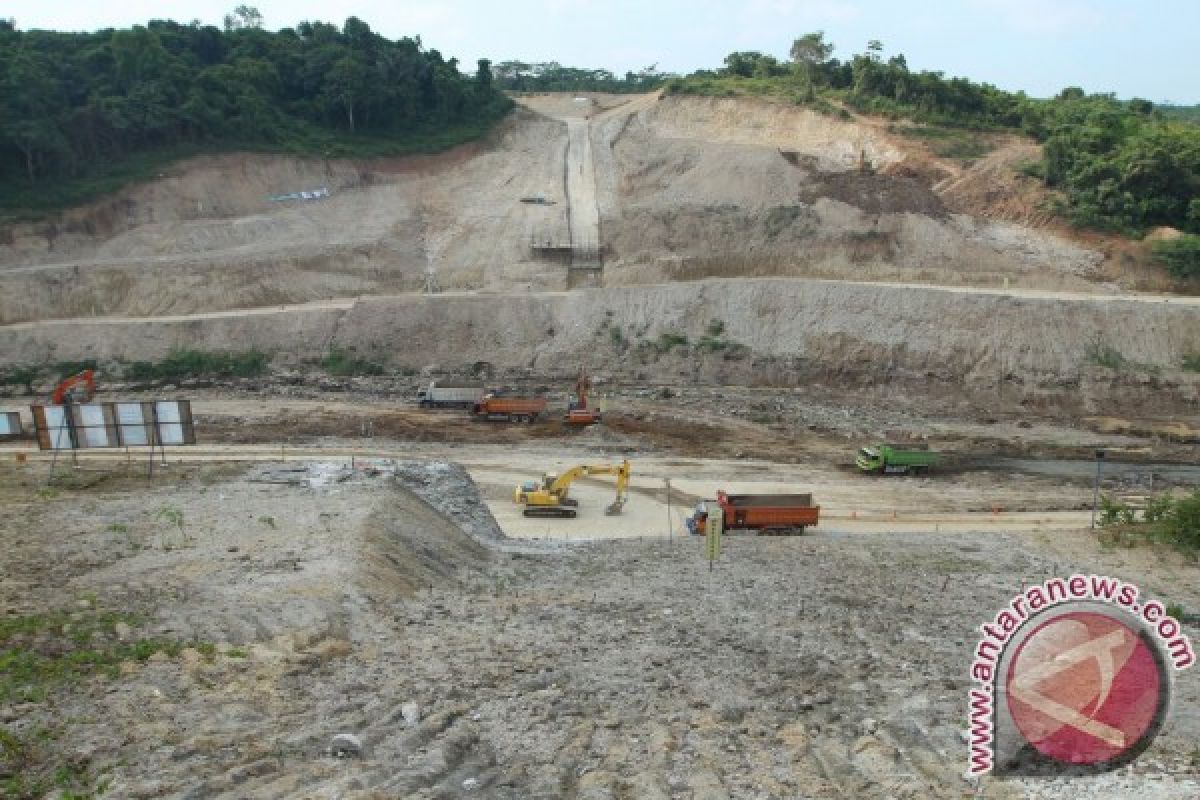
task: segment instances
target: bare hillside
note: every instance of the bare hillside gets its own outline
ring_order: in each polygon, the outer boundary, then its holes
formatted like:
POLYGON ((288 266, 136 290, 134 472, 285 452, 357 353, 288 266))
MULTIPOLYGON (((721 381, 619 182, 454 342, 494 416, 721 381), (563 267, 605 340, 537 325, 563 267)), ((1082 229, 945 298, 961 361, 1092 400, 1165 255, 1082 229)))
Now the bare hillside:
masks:
POLYGON ((487 140, 443 155, 357 163, 243 155, 185 161, 154 181, 50 221, 0 231, 0 270, 7 290, 0 304, 0 322, 119 313, 183 313, 421 290, 431 280, 443 289, 555 290, 569 287, 570 242, 597 250, 604 269, 589 274, 588 285, 638 284, 701 278, 775 275, 1092 291, 1115 275, 1102 244, 1085 246, 1050 229, 1036 192, 1015 170, 1032 152, 1029 144, 1012 140, 972 166, 939 158, 874 120, 840 119, 793 107, 746 98, 551 96, 531 97, 487 140), (330 196, 309 200, 271 198, 327 188, 330 196), (598 214, 598 237, 579 225, 589 214, 598 214))

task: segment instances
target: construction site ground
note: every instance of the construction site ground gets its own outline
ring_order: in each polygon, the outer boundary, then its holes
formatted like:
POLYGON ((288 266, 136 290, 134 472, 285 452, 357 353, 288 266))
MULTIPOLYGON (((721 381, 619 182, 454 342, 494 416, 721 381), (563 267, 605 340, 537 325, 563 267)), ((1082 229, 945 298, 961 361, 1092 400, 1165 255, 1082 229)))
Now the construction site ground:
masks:
MULTIPOLYGON (((892 120, 821 113, 778 101, 652 95, 531 95, 485 139, 439 155, 358 162, 246 154, 193 158, 151 181, 46 221, 0 230, 0 367, 53 370, 71 361, 96 361, 103 400, 191 399, 199 444, 155 454, 133 451, 38 452, 30 437, 0 444, 0 796, 137 798, 763 800, 802 798, 1194 798, 1200 796, 1200 671, 1178 673, 1169 720, 1150 750, 1129 767, 1102 777, 1030 781, 966 780, 967 675, 981 625, 1029 583, 1077 572, 1115 575, 1183 611, 1185 633, 1200 637, 1197 563, 1176 551, 1091 530, 1097 450, 1105 450, 1100 489, 1137 506, 1153 492, 1198 487, 1200 303, 1149 261, 1149 244, 1070 229, 1051 212, 1053 196, 1025 171, 1041 154, 1032 140, 972 132, 980 158, 944 157, 892 120), (813 493, 821 523, 801 536, 729 535, 711 572, 702 541, 683 534, 686 514, 717 491, 813 493), (555 414, 534 424, 478 423, 463 412, 416 409, 415 389, 435 378, 465 378, 547 397, 555 414), (576 465, 626 459, 634 469, 623 514, 603 515, 615 492, 608 477, 577 482, 577 520, 526 519, 511 498, 516 484, 576 465), (270 374, 247 379, 118 382, 180 350, 261 353, 270 374), (926 476, 862 476, 852 466, 859 446, 885 442, 940 451, 946 462, 926 476), (559 417, 580 366, 591 372, 605 425, 569 431, 559 417), (333 377, 320 363, 367 363, 379 376, 333 377), (276 203, 271 197, 321 188, 320 200, 276 203)), ((0 410, 30 410, 14 382, 0 410)))
MULTIPOLYGON (((557 420, 531 425, 473 423, 462 411, 422 411, 396 399, 341 393, 294 398, 214 388, 191 391, 201 444, 170 450, 149 479, 147 453, 93 452, 55 462, 23 441, 0 449, 0 545, 7 553, 0 595, 7 621, 60 610, 69 629, 107 611, 133 615, 125 626, 93 633, 90 645, 170 641, 178 648, 123 660, 112 675, 52 684, 42 700, 3 704, 3 723, 25 741, 23 759, 71 768, 105 782, 110 797, 560 798, 1029 797, 1194 797, 1200 788, 1195 742, 1200 733, 1196 671, 1179 673, 1171 717, 1152 749, 1132 767, 1101 778, 973 783, 964 778, 967 670, 980 625, 1026 584, 1079 571, 1117 575, 1188 611, 1200 608, 1195 564, 1169 549, 1117 546, 1089 530, 1091 490, 1086 448, 1108 446, 1134 462, 1106 478, 1110 491, 1136 492, 1150 471, 1183 487, 1200 482, 1181 443, 1153 445, 1149 437, 1081 429, 1048 420, 1033 425, 840 408, 828 398, 759 395, 773 410, 748 419, 722 413, 710 390, 673 389, 674 398, 625 396, 606 426, 567 432, 557 420), (811 491, 822 507, 820 526, 800 537, 730 536, 711 574, 701 542, 682 533, 683 514, 717 490, 811 491), (907 420, 962 452, 1007 441, 1014 448, 991 468, 966 463, 919 478, 862 476, 848 467, 856 446, 878 434, 911 435, 907 420), (623 515, 603 515, 614 489, 606 477, 576 483, 579 519, 526 520, 511 500, 516 483, 578 463, 609 463, 631 459, 635 477, 623 515), (354 734, 362 752, 333 756, 336 735, 354 734)), ((56 647, 52 630, 22 640, 33 649, 56 647)))

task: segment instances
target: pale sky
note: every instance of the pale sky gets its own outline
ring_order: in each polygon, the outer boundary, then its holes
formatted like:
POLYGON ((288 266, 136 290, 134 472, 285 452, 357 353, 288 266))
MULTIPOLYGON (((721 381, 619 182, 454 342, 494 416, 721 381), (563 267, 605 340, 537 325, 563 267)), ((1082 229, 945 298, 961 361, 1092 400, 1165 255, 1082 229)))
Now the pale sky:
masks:
MULTIPOLYGON (((1195 0, 959 0, 940 2, 869 0, 661 0, 344 0, 335 4, 309 0, 249 0, 262 12, 267 29, 290 27, 305 19, 341 24, 347 16, 357 16, 387 38, 420 35, 424 44, 460 61, 464 69, 473 70, 476 59, 554 61, 570 66, 606 68, 620 74, 654 64, 667 72, 719 67, 724 56, 733 50, 759 50, 785 59, 792 39, 810 31, 824 30, 842 60, 862 51, 870 38, 883 41, 885 57, 903 52, 911 70, 933 69, 1037 96, 1050 96, 1065 86, 1080 86, 1090 92, 1115 92, 1120 98, 1141 97, 1157 102, 1200 104, 1200 3, 1195 0)), ((219 25, 225 13, 239 4, 238 0, 121 0, 105 3, 64 0, 0 0, 0 17, 14 17, 19 29, 93 30, 106 27, 128 27, 157 17, 219 25)))

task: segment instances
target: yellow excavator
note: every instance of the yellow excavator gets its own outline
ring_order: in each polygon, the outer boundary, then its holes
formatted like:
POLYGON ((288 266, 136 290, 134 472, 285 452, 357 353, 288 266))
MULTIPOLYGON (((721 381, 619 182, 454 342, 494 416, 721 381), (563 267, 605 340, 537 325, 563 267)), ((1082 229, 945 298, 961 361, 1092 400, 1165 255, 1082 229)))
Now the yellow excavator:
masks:
POLYGON ((541 481, 527 481, 517 486, 514 492, 514 501, 525 506, 523 513, 525 517, 548 517, 573 518, 577 516, 577 501, 568 494, 572 482, 579 478, 594 475, 616 475, 616 497, 613 503, 606 507, 605 513, 609 515, 619 514, 627 499, 627 492, 631 468, 627 459, 619 464, 609 465, 581 465, 573 467, 562 474, 552 473, 544 474, 541 481))

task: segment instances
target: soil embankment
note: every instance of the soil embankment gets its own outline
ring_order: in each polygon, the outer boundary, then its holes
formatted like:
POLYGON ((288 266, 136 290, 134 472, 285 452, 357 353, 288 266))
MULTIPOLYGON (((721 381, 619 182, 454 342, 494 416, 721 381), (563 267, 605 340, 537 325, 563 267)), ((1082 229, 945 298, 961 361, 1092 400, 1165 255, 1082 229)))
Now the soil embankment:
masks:
POLYGON ((482 362, 494 369, 552 372, 584 361, 613 375, 657 383, 790 386, 820 382, 885 384, 932 397, 957 395, 987 409, 1008 406, 1065 413, 1194 413, 1200 376, 1180 369, 1186 355, 1200 351, 1197 303, 1183 299, 1153 302, 1117 297, 1019 295, 819 281, 769 279, 705 282, 539 294, 451 294, 365 298, 355 303, 189 317, 52 321, 0 327, 0 360, 11 363, 39 363, 90 358, 156 361, 178 348, 261 350, 288 360, 318 359, 336 347, 399 368, 461 369, 482 362), (1117 367, 1101 365, 1103 358, 1119 358, 1117 367))

